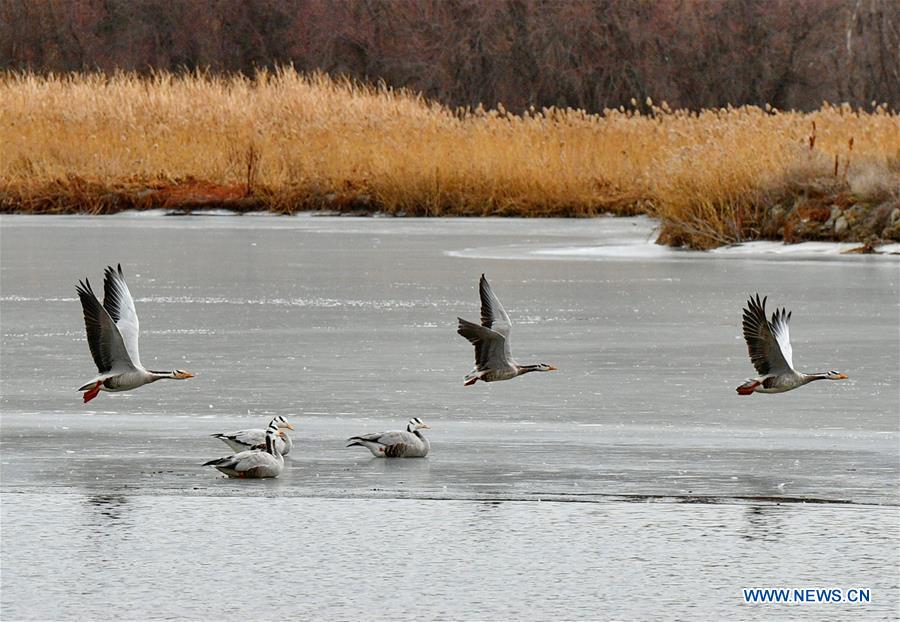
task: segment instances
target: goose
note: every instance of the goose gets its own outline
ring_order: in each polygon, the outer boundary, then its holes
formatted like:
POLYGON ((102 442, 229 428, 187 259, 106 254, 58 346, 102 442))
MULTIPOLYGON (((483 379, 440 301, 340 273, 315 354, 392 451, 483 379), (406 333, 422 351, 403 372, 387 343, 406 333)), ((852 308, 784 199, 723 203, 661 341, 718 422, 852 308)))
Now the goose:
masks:
POLYGON ((779 393, 795 389, 815 380, 839 380, 849 378, 845 374, 832 370, 824 373, 806 374, 793 370, 792 347, 790 343, 789 324, 791 313, 784 308, 778 309, 773 313, 771 322, 767 321, 765 308, 767 296, 761 302, 757 293, 755 299, 751 296, 743 313, 743 334, 747 344, 750 358, 760 376, 749 379, 735 390, 740 395, 750 395, 755 392, 764 393, 779 393))
POLYGON ((357 446, 365 446, 375 457, 396 458, 405 458, 424 457, 429 453, 430 443, 419 430, 431 428, 419 418, 411 418, 405 431, 392 431, 356 436, 349 438, 346 447, 357 446))
POLYGON ((100 374, 77 390, 84 391, 83 400, 85 404, 95 398, 101 390, 112 392, 126 391, 163 379, 191 379, 194 374, 178 369, 171 371, 148 371, 141 365, 138 348, 139 324, 132 296, 125 281, 120 263, 116 271, 110 265, 105 269, 104 284, 104 302, 102 306, 92 289, 89 280, 80 281, 76 289, 82 304, 88 343, 93 358, 100 374))
MULTIPOLYGON (((266 430, 260 429, 247 429, 229 433, 211 434, 212 437, 220 439, 236 451, 241 451, 264 446, 266 430)), ((292 438, 285 433, 284 429, 293 430, 294 426, 288 422, 284 416, 278 415, 272 419, 269 425, 275 424, 278 431, 276 435, 275 443, 279 453, 283 456, 288 454, 292 447, 292 438)))
POLYGON ((547 372, 557 370, 554 366, 543 363, 532 365, 520 365, 512 358, 509 341, 511 323, 507 313, 493 291, 484 274, 482 274, 479 286, 481 302, 481 326, 458 317, 458 334, 470 341, 475 347, 475 367, 464 379, 464 386, 474 385, 477 381, 491 382, 511 379, 523 374, 536 371, 547 372))
POLYGON ((274 478, 279 476, 284 466, 284 459, 278 451, 275 442, 279 427, 273 422, 268 427, 265 433, 265 448, 242 451, 233 455, 209 461, 202 466, 212 466, 229 477, 234 478, 274 478))

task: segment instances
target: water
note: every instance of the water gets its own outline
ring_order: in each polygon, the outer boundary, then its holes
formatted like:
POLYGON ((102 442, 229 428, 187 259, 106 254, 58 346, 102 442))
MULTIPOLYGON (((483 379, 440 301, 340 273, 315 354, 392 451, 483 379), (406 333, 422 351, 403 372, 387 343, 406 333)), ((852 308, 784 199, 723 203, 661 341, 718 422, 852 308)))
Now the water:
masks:
POLYGON ((414 220, 295 217, 4 217, 0 223, 1 418, 2 619, 293 617, 487 619, 895 618, 900 596, 896 574, 900 460, 898 385, 900 264, 895 257, 705 255, 652 249, 648 220, 414 220), (103 394, 85 406, 75 389, 94 375, 74 285, 86 276, 100 287, 104 265, 122 261, 142 323, 141 356, 146 367, 195 371, 192 381, 162 381, 127 394, 103 394), (843 370, 851 380, 816 383, 788 394, 739 398, 733 388, 753 373, 740 334, 740 307, 756 290, 793 310, 794 363, 803 371, 843 370), (485 271, 513 319, 513 352, 521 363, 551 362, 561 371, 463 388, 473 349, 455 333, 455 316, 478 319, 477 278, 485 271), (275 414, 286 414, 298 428, 285 472, 276 482, 230 482, 200 463, 229 451, 208 434, 263 425, 275 414), (414 415, 431 424, 432 454, 425 460, 381 461, 341 442, 352 434, 399 428, 414 415), (860 605, 743 605, 740 587, 870 587, 874 602, 860 605))

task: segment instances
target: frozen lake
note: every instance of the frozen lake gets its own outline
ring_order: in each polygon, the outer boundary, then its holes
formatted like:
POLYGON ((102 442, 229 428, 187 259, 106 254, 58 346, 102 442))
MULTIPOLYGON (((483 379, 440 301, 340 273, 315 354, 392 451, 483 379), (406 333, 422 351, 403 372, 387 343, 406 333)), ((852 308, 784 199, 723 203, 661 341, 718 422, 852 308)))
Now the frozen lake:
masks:
POLYGON ((162 618, 482 619, 895 618, 900 596, 896 570, 900 517, 900 309, 899 258, 807 253, 689 253, 655 248, 647 219, 535 220, 219 216, 169 217, 126 214, 99 218, 4 216, 0 223, 2 589, 2 619, 162 618), (105 264, 122 262, 142 322, 141 358, 149 369, 186 369, 198 375, 190 381, 163 381, 126 394, 103 394, 85 406, 75 389, 95 375, 74 285, 87 276, 99 291, 105 264), (816 383, 787 394, 738 397, 733 389, 753 373, 740 332, 741 305, 756 291, 791 309, 795 364, 803 371, 843 370, 849 381, 816 383), (456 316, 478 320, 477 278, 484 271, 513 319, 513 351, 520 363, 554 363, 560 371, 463 388, 473 357, 472 347, 455 333, 456 316), (297 428, 286 471, 276 482, 230 481, 200 463, 230 452, 208 434, 264 425, 274 414, 285 414, 297 428), (382 461, 342 442, 352 434, 400 428, 414 415, 431 424, 432 453, 424 460, 382 461), (741 587, 870 587, 872 603, 849 605, 744 605, 741 587))

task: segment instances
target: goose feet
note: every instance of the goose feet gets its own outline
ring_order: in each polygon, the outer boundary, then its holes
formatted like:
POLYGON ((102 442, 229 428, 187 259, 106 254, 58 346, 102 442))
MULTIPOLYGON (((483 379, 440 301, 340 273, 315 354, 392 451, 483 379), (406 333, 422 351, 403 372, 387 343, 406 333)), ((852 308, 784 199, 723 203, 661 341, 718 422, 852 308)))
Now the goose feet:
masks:
POLYGON ((757 381, 749 381, 741 385, 736 390, 739 395, 751 395, 754 391, 761 383, 757 381))
POLYGON ((102 385, 102 381, 98 381, 94 386, 83 394, 83 403, 87 403, 96 397, 99 393, 102 385))

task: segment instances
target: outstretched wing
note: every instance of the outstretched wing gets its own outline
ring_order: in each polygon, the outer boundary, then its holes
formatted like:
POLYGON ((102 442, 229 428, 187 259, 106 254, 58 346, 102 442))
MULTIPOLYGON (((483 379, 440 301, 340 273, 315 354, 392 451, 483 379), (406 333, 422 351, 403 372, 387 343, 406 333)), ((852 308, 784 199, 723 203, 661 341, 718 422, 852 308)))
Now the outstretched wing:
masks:
POLYGON ((99 372, 103 374, 111 371, 122 372, 130 370, 134 367, 119 330, 107 311, 100 303, 93 291, 89 282, 86 278, 85 281, 79 283, 76 289, 82 304, 88 343, 91 353, 99 372))
POLYGON ((104 300, 103 305, 118 328, 133 364, 140 367, 138 342, 139 338, 139 322, 132 296, 125 281, 124 275, 120 263, 115 271, 110 265, 105 269, 104 288, 104 300))
POLYGON ((475 356, 476 368, 480 371, 488 369, 496 369, 506 367, 513 364, 509 357, 506 337, 490 328, 483 326, 458 318, 458 333, 470 341, 475 348, 475 356))
POLYGON ((481 324, 485 327, 493 330, 502 335, 508 340, 511 327, 511 323, 510 318, 492 289, 484 274, 482 274, 480 281, 479 289, 481 301, 481 324))
POLYGON ((792 351, 789 340, 788 324, 791 314, 784 309, 776 311, 773 315, 771 324, 767 321, 765 307, 767 297, 760 301, 758 293, 755 298, 751 297, 743 313, 743 334, 748 347, 749 355, 754 366, 760 375, 779 374, 792 371, 792 351))

